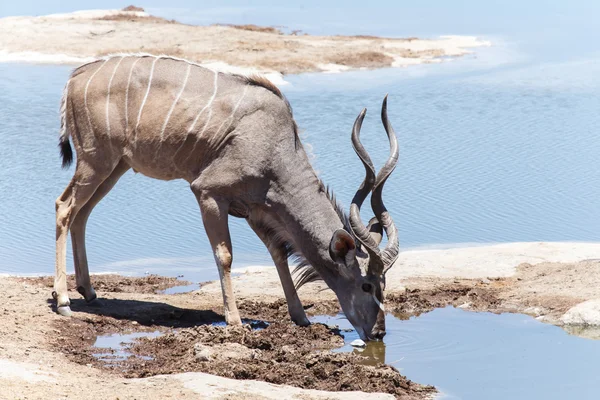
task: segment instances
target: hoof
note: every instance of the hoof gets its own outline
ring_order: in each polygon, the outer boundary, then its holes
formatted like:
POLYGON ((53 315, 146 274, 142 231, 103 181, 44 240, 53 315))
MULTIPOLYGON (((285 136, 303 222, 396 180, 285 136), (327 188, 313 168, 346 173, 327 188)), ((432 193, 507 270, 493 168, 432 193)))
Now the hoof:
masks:
POLYGON ((58 307, 57 308, 57 312, 58 314, 63 316, 68 317, 72 316, 72 312, 69 306, 60 306, 58 307))
POLYGON ((93 302, 97 297, 97 296, 93 288, 90 287, 88 294, 82 285, 77 287, 77 292, 84 297, 85 301, 89 303, 93 302))
POLYGON ((298 326, 305 327, 310 325, 311 324, 309 320, 306 318, 303 319, 298 321, 294 320, 292 321, 298 326))

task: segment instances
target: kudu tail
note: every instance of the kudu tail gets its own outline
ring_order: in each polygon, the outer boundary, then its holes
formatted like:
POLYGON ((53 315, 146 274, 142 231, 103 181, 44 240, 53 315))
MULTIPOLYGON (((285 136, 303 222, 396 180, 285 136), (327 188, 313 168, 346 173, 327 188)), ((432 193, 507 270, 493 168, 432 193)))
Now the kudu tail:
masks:
POLYGON ((60 111, 61 117, 61 124, 59 142, 60 153, 62 158, 62 168, 68 168, 72 164, 73 158, 73 153, 69 138, 70 134, 68 130, 67 117, 67 101, 69 85, 70 81, 66 84, 61 101, 60 111))

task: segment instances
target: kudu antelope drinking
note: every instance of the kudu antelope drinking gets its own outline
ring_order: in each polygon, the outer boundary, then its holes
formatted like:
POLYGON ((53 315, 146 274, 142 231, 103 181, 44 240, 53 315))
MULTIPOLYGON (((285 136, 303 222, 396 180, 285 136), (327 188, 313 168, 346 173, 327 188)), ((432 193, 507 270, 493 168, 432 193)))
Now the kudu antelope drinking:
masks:
POLYGON ((309 324, 292 279, 287 260, 291 254, 302 260, 298 268, 297 286, 321 278, 336 294, 347 317, 364 340, 383 337, 385 333, 383 298, 386 271, 396 260, 399 248, 396 228, 382 201, 382 188, 397 163, 398 151, 396 137, 388 120, 385 99, 382 108, 382 119, 391 147, 390 157, 377 176, 370 158, 359 140, 360 129, 366 110, 362 111, 354 123, 352 143, 366 170, 366 177, 353 199, 348 219, 316 175, 299 140, 290 105, 280 91, 266 79, 214 72, 187 61, 166 56, 124 55, 104 58, 79 67, 70 76, 62 97, 60 145, 64 168, 72 163, 71 137, 77 154, 76 170, 71 181, 56 202, 56 272, 53 292, 60 315, 71 315, 66 279, 66 243, 69 230, 72 236, 77 289, 88 302, 97 297, 90 282, 85 245, 86 222, 92 210, 130 168, 147 176, 162 180, 185 179, 196 197, 220 275, 226 322, 241 325, 231 283, 232 249, 228 224, 228 215, 244 218, 268 248, 279 274, 292 320, 299 325, 309 324), (375 216, 366 227, 361 221, 359 211, 369 193, 375 216), (384 229, 389 240, 384 250, 378 249, 384 229))

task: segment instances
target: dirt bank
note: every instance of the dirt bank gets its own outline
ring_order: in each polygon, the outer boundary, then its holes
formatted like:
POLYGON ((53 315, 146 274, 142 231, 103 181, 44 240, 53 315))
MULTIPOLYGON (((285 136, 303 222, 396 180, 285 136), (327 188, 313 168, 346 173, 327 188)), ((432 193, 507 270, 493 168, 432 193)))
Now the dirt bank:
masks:
MULTIPOLYGON (((107 292, 148 293, 157 293, 176 286, 191 285, 191 282, 171 277, 165 277, 153 274, 143 277, 137 277, 133 278, 112 274, 93 275, 94 287, 97 291, 107 292)), ((54 278, 49 276, 31 278, 23 278, 24 282, 36 284, 49 288, 53 288, 54 278)), ((67 284, 70 290, 76 290, 75 275, 69 275, 67 279, 67 284)))
MULTIPOLYGON (((286 304, 280 299, 273 302, 239 301, 244 318, 261 316, 273 323, 261 331, 205 325, 214 322, 222 322, 220 299, 201 291, 172 295, 161 294, 156 285, 157 279, 122 277, 123 288, 134 287, 140 291, 115 290, 120 284, 115 275, 110 278, 109 292, 98 289, 99 301, 89 306, 74 291, 70 291, 74 318, 62 318, 52 312, 51 289, 46 278, 5 278, 0 283, 0 289, 8 297, 3 306, 4 320, 0 328, 0 383, 5 388, 0 398, 87 398, 81 393, 91 393, 102 398, 134 399, 141 389, 147 398, 269 398, 276 393, 279 398, 364 398, 366 391, 377 398, 387 398, 381 392, 405 399, 427 399, 435 389, 411 382, 391 367, 383 365, 372 367, 362 365, 360 357, 347 354, 331 354, 330 350, 342 344, 341 332, 318 324, 300 329, 279 317, 286 304), (157 331, 165 335, 156 339, 141 341, 132 350, 137 354, 151 356, 150 361, 132 357, 121 362, 109 364, 92 356, 103 351, 93 347, 98 335, 157 331), (198 361, 198 344, 219 350, 219 354, 236 354, 232 357, 216 357, 207 361, 198 361), (243 387, 227 378, 244 379, 243 387), (265 386, 254 379, 278 385, 265 386), (323 392, 338 389, 341 393, 323 392), (211 396, 206 395, 208 389, 213 391, 211 396)), ((308 312, 338 311, 335 302, 331 301, 317 307, 306 301, 308 312)), ((96 275, 91 277, 94 283, 106 283, 106 276, 96 275)))
POLYGON ((399 39, 390 39, 371 36, 321 36, 286 34, 272 27, 260 27, 253 25, 230 25, 192 26, 152 16, 140 11, 96 10, 66 14, 35 17, 9 17, 0 19, 0 59, 57 62, 74 62, 111 53, 145 52, 155 54, 167 54, 214 66, 231 66, 254 69, 266 73, 272 72, 284 74, 314 71, 339 71, 358 68, 376 68, 438 62, 448 56, 459 56, 470 52, 469 48, 490 45, 473 37, 455 36, 431 40, 413 38, 399 39))
MULTIPOLYGON (((87 305, 75 291, 71 292, 74 317, 69 319, 55 315, 51 308, 51 291, 48 278, 4 278, 0 283, 6 301, 2 303, 3 322, 0 326, 0 381, 8 398, 81 398, 81 393, 94 393, 102 398, 134 399, 139 389, 155 398, 204 398, 210 392, 209 398, 240 398, 262 396, 268 398, 292 398, 292 394, 306 398, 360 398, 366 394, 346 391, 383 392, 380 396, 421 399, 430 396, 433 389, 410 381, 393 368, 383 365, 367 367, 356 354, 332 354, 330 350, 340 345, 342 332, 319 325, 301 329, 289 323, 286 306, 275 268, 254 269, 233 279, 239 306, 243 318, 267 321, 269 325, 257 325, 261 330, 206 325, 223 320, 219 282, 207 283, 194 292, 171 295, 161 293, 162 287, 178 283, 168 278, 152 277, 134 278, 98 275, 92 277, 100 298, 96 304, 87 305), (91 355, 107 351, 93 348, 97 335, 133 332, 158 332, 163 336, 134 342, 130 349, 133 356, 108 363, 91 355)), ((474 311, 529 313, 544 322, 562 325, 561 317, 572 307, 584 301, 600 298, 600 261, 588 256, 600 249, 598 244, 515 244, 473 249, 429 250, 406 254, 398 270, 389 272, 386 309, 398 317, 405 318, 448 305, 474 311), (487 268, 510 258, 515 262, 511 267, 487 268), (557 253, 556 249, 567 246, 572 250, 569 254, 557 253), (554 262, 553 257, 578 260, 571 262, 554 262), (518 262, 523 256, 543 262, 518 262), (419 260, 428 260, 427 268, 419 267, 419 260), (439 276, 428 274, 435 264, 439 276), (445 276, 450 267, 456 277, 445 276), (480 264, 476 275, 471 264, 480 264), (523 249, 539 249, 523 255, 523 249)), ((340 308, 332 292, 315 283, 304 287, 300 293, 308 315, 335 314, 340 308)), ((568 332, 590 338, 599 336, 585 327, 566 327, 568 332)))

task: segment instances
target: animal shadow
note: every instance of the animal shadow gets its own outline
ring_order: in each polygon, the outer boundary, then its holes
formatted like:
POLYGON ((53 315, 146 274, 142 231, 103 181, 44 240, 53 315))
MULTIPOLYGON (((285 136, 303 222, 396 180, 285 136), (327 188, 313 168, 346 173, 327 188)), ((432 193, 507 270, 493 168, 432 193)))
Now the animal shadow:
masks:
MULTIPOLYGON (((165 303, 139 300, 111 299, 101 298, 103 299, 97 299, 90 303, 86 303, 85 299, 71 299, 71 311, 114 318, 120 320, 125 320, 134 321, 141 325, 149 326, 155 325, 173 328, 182 328, 217 323, 225 323, 224 316, 211 310, 199 310, 176 307, 165 303)), ((51 309, 56 313, 56 305, 54 299, 48 299, 47 301, 51 309)))

